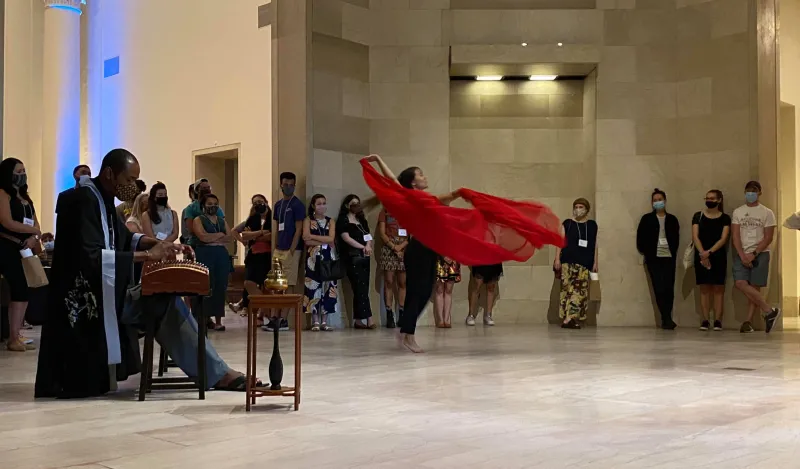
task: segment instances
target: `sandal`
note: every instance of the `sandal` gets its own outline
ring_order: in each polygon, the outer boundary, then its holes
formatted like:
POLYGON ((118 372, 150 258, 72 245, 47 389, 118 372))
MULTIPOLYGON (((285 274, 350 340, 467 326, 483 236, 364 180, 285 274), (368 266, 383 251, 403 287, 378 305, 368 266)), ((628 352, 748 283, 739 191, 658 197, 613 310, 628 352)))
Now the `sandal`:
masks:
MULTIPOLYGON (((224 386, 215 385, 214 387, 215 390, 236 392, 246 392, 246 377, 243 375, 241 375, 236 378, 224 386)), ((262 387, 263 383, 259 380, 257 380, 255 386, 258 387, 262 387)))
POLYGON ((223 325, 217 325, 219 326, 215 326, 213 330, 219 332, 224 332, 226 331, 226 327, 223 325))
POLYGON ((318 323, 314 323, 311 328, 311 331, 315 332, 319 332, 320 330, 320 324, 318 323))
POLYGON ((328 325, 323 323, 321 326, 321 330, 324 331, 333 331, 334 329, 333 327, 329 326, 328 325))

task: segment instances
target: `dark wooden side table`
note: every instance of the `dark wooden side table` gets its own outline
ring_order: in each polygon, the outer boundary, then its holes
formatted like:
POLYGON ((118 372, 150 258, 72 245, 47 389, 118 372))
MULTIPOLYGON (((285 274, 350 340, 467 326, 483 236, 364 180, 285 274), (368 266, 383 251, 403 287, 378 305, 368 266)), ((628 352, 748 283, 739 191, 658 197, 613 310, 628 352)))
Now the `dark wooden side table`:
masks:
POLYGON ((297 294, 269 294, 265 295, 249 295, 247 346, 246 397, 246 411, 249 412, 257 397, 273 396, 294 397, 294 411, 299 410, 301 391, 301 375, 302 305, 303 295, 297 294), (257 350, 257 341, 258 327, 256 327, 257 310, 287 309, 292 307, 295 312, 294 386, 285 386, 281 384, 283 372, 283 365, 279 350, 279 329, 277 325, 273 334, 273 353, 270 363, 269 372, 271 385, 256 386, 257 350))

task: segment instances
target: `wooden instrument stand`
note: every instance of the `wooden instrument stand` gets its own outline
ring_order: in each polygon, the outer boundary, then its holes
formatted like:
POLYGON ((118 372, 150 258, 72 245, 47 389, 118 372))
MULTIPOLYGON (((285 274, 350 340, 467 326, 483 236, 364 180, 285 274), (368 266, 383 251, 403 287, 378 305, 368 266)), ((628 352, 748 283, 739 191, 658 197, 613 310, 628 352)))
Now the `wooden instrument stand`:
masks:
MULTIPOLYGON (((299 410, 301 391, 301 351, 302 329, 302 303, 303 295, 297 294, 266 294, 249 296, 247 344, 246 399, 246 411, 249 412, 257 397, 272 396, 294 396, 294 411, 299 410), (282 377, 282 362, 280 362, 281 371, 277 378, 277 382, 269 386, 256 386, 257 332, 256 319, 258 310, 295 308, 295 342, 294 369, 295 381, 293 387, 279 385, 282 377)), ((272 361, 280 360, 278 349, 279 326, 276 322, 274 336, 274 349, 272 361)), ((277 377, 271 376, 272 381, 277 377)))

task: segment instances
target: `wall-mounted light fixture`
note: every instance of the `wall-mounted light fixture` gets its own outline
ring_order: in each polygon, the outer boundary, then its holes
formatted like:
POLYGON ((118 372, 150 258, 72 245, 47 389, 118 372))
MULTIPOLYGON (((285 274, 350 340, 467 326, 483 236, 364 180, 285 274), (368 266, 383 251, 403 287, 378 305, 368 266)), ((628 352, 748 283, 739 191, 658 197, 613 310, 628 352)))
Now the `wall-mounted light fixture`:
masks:
POLYGON ((557 79, 557 75, 533 75, 529 77, 530 82, 531 81, 552 81, 557 79))
POLYGON ((504 78, 503 77, 502 75, 486 75, 482 76, 477 76, 476 79, 478 81, 500 81, 504 78))

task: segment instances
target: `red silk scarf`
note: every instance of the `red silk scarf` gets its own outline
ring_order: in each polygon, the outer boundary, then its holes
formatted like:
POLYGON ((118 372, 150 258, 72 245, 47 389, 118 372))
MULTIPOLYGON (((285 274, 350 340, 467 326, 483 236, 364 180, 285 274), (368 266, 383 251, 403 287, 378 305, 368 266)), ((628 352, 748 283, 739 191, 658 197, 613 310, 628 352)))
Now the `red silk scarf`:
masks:
POLYGON ((564 246, 564 239, 559 218, 545 205, 533 202, 513 201, 466 189, 460 189, 459 194, 474 207, 469 209, 446 206, 434 196, 424 191, 404 188, 394 181, 380 174, 366 159, 362 159, 363 175, 366 182, 389 213, 398 220, 399 224, 423 244, 437 253, 469 266, 498 264, 507 261, 526 261, 539 249, 545 245, 564 246))

